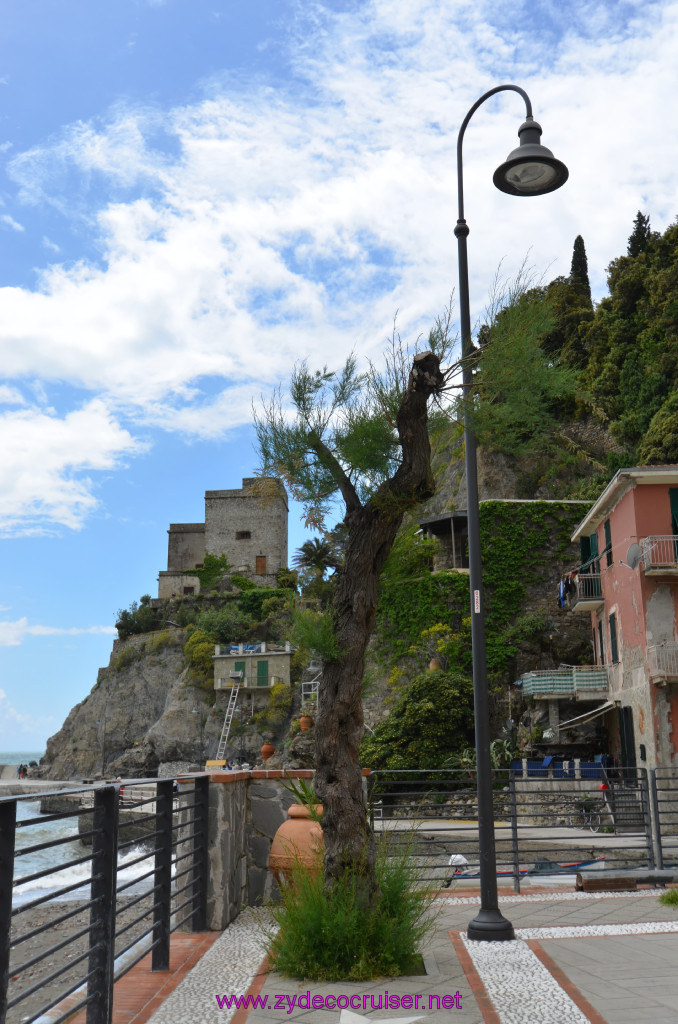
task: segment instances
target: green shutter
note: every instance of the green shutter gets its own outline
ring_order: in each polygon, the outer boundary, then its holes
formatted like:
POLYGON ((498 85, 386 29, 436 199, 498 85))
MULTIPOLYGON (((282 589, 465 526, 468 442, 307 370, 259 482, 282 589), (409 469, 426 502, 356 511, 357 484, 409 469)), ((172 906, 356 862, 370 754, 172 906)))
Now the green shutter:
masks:
POLYGON ((580 537, 580 558, 582 567, 589 561, 590 555, 590 539, 587 535, 580 537))
POLYGON ((606 556, 606 563, 608 567, 612 565, 613 561, 610 523, 609 520, 605 520, 604 525, 605 552, 606 556))
POLYGON ((612 613, 609 617, 610 645, 611 655, 611 661, 615 664, 619 662, 618 652, 616 618, 615 613, 612 613))
POLYGON ((671 525, 673 535, 678 535, 678 488, 670 488, 669 491, 671 518, 671 525))
POLYGON ((268 660, 259 660, 257 663, 257 686, 268 686, 269 681, 268 676, 268 660))
POLYGON ((236 661, 234 667, 234 672, 238 673, 239 672, 242 674, 241 679, 241 685, 246 683, 246 661, 236 661))

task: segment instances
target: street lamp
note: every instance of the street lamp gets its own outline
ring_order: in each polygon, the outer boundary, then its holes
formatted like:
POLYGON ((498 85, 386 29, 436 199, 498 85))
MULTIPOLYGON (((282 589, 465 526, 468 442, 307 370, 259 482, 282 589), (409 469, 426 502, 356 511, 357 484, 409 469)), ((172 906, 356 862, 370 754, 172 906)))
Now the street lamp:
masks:
POLYGON ((468 925, 468 937, 473 940, 498 941, 514 939, 512 924, 503 917, 498 907, 488 700, 479 521, 476 444, 472 426, 470 405, 473 376, 467 249, 468 227, 464 218, 462 146, 465 130, 473 114, 486 99, 502 91, 515 91, 524 98, 527 117, 518 132, 520 143, 493 175, 493 182, 498 189, 512 195, 533 196, 544 194, 559 188, 568 179, 568 170, 548 149, 540 144, 541 126, 533 119, 531 103, 526 92, 515 84, 497 86, 487 92, 471 107, 460 128, 457 146, 458 218, 454 233, 458 239, 459 291, 463 370, 465 461, 466 468, 472 646, 477 777, 481 906, 478 914, 468 925))

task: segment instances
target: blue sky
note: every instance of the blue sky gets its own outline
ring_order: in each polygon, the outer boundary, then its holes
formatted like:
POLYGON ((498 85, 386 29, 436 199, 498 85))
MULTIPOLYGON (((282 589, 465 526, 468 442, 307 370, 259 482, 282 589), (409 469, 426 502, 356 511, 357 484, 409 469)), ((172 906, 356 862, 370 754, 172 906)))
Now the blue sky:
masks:
MULTIPOLYGON (((474 317, 480 316, 499 262, 509 276, 525 259, 548 278, 569 271, 573 239, 585 236, 594 295, 604 295, 606 264, 623 250, 638 208, 650 213, 653 228, 664 229, 678 214, 678 140, 673 129, 678 81, 678 2, 574 3, 444 0, 1 0, 0 71, 0 749, 39 748, 95 682, 97 668, 108 660, 116 612, 144 593, 155 593, 157 571, 165 567, 168 523, 202 519, 204 490, 235 486, 256 467, 250 405, 287 378, 295 359, 334 366, 351 350, 378 359, 396 312, 404 338, 425 333, 456 284, 456 134, 466 111, 485 90, 511 80, 528 90, 547 145, 570 167, 570 181, 557 193, 529 201, 507 197, 492 187, 492 172, 516 144, 523 111, 519 96, 505 93, 478 110, 465 137, 465 188, 474 317)), ((305 539, 297 509, 292 512, 291 549, 305 539)))

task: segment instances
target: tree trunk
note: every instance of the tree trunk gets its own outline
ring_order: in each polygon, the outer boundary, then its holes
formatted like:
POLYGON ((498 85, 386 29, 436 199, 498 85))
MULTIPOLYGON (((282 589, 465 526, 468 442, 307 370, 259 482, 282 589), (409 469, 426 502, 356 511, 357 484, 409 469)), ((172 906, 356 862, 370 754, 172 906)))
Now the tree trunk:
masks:
POLYGON ((401 463, 392 478, 385 482, 364 506, 354 502, 345 515, 348 537, 344 564, 338 575, 331 605, 335 634, 342 655, 325 663, 319 690, 315 743, 316 764, 315 793, 323 805, 323 828, 325 844, 325 877, 328 887, 348 869, 362 877, 366 899, 376 890, 374 838, 369 827, 363 793, 359 748, 363 733, 362 689, 365 653, 376 616, 378 580, 406 511, 435 493, 430 464, 427 404, 431 395, 440 392, 445 382, 436 356, 429 352, 415 357, 407 389, 400 406, 396 422, 402 450, 401 463))

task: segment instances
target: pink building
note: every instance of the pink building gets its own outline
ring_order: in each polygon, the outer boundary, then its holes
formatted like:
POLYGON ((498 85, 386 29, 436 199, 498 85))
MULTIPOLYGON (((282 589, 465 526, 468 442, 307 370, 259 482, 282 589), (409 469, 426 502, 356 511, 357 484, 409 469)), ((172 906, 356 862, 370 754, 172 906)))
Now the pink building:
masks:
POLYGON ((597 709, 606 722, 610 752, 624 765, 644 767, 678 766, 678 466, 653 466, 619 470, 574 532, 572 541, 580 540, 581 568, 574 578, 570 606, 574 610, 590 614, 596 666, 604 667, 607 675, 607 698, 597 709))

